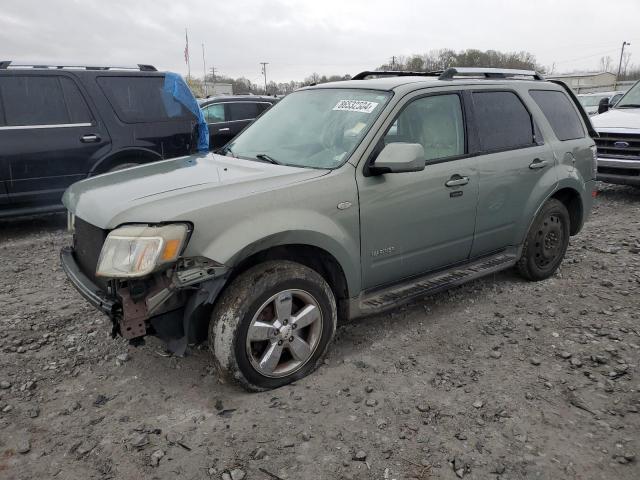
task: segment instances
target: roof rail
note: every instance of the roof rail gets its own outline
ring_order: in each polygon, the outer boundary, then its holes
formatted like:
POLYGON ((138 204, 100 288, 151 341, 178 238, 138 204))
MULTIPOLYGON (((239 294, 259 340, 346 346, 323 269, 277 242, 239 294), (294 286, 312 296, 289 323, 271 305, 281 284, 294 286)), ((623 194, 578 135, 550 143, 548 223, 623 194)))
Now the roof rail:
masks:
POLYGON ((427 76, 431 77, 438 76, 444 72, 442 71, 427 72, 417 71, 363 71, 352 77, 351 80, 364 80, 370 77, 395 76, 427 76))
POLYGON ((69 65, 47 64, 19 63, 15 63, 12 61, 6 60, 8 61, 0 61, 0 69, 19 68, 50 69, 73 69, 96 70, 128 70, 151 71, 158 71, 154 66, 146 64, 138 64, 134 66, 102 66, 80 65, 69 65))
POLYGON ((489 79, 501 79, 517 77, 531 77, 535 80, 545 80, 540 74, 535 71, 531 70, 509 69, 495 68, 469 67, 452 67, 446 69, 439 77, 440 80, 451 80, 458 76, 480 76, 489 79))

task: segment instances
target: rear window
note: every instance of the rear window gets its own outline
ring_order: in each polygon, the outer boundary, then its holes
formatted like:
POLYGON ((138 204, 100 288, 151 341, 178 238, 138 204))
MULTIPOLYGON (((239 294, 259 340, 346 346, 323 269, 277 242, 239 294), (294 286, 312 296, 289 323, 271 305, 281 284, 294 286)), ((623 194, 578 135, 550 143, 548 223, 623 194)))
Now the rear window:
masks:
POLYGON ((258 107, 258 103, 248 102, 237 102, 235 103, 228 103, 227 105, 229 109, 230 120, 247 120, 256 118, 259 114, 258 107))
POLYGON ((514 92, 504 91, 484 91, 473 93, 473 100, 476 123, 483 151, 499 151, 527 147, 535 143, 534 129, 531 116, 522 102, 514 92))
POLYGON ((0 77, 0 126, 27 126, 64 125, 91 122, 91 115, 85 102, 78 88, 72 80, 63 76, 53 75, 47 76, 14 75, 0 77))
POLYGON ((562 141, 574 139, 584 138, 585 134, 583 127, 577 112, 571 101, 563 92, 546 90, 531 90, 529 93, 536 103, 540 108, 549 122, 557 138, 562 141))
POLYGON ((98 83, 110 102, 120 120, 127 123, 139 123, 168 121, 174 119, 193 119, 194 115, 168 92, 164 91, 164 77, 158 76, 149 77, 141 76, 104 76, 97 79, 98 83))

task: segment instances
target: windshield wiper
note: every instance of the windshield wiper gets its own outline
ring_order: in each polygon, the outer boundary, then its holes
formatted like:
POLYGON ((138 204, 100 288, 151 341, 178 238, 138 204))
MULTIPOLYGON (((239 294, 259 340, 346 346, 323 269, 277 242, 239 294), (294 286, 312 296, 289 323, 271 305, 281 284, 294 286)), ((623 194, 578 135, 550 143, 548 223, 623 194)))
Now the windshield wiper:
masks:
POLYGON ((265 161, 272 164, 281 165, 278 161, 266 154, 261 153, 261 154, 254 155, 257 159, 265 161))
POLYGON ((626 104, 619 106, 615 106, 615 108, 623 109, 626 108, 640 108, 640 104, 630 103, 632 104, 626 104))

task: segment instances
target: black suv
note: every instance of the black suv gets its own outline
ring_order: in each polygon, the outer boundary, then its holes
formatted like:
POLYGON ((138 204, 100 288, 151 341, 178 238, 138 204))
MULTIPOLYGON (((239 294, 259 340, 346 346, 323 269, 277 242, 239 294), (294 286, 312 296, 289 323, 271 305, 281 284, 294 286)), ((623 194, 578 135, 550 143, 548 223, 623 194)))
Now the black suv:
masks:
POLYGON ((278 101, 277 97, 250 95, 237 95, 208 98, 199 101, 209 128, 210 140, 210 148, 215 150, 223 146, 231 140, 251 122, 278 101))
POLYGON ((197 147, 198 115, 197 103, 184 83, 176 74, 160 72, 148 64, 130 68, 16 65, 9 61, 0 62, 0 217, 50 212, 63 209, 61 199, 63 191, 74 182, 93 175, 149 162, 193 153, 197 147), (172 90, 166 86, 181 84, 172 90), (168 80, 178 78, 172 85, 168 80))

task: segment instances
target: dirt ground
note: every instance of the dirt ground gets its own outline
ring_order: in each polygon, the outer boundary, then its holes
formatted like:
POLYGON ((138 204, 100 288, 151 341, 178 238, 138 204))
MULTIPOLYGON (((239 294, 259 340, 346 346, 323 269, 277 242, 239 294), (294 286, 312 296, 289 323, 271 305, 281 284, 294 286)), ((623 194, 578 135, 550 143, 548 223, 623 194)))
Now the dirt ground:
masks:
POLYGON ((109 321, 86 303, 69 284, 59 266, 58 251, 70 241, 63 216, 0 222, 0 479, 178 478, 183 479, 420 479, 435 478, 520 479, 640 479, 640 191, 618 186, 602 189, 592 216, 580 235, 573 238, 563 266, 554 278, 538 283, 526 283, 511 270, 417 302, 393 312, 340 326, 325 364, 316 373, 292 386, 252 395, 234 386, 220 383, 204 346, 184 358, 161 357, 162 345, 153 338, 140 348, 129 347, 123 339, 111 340, 109 321))

